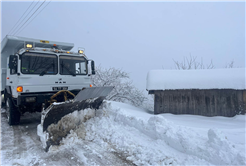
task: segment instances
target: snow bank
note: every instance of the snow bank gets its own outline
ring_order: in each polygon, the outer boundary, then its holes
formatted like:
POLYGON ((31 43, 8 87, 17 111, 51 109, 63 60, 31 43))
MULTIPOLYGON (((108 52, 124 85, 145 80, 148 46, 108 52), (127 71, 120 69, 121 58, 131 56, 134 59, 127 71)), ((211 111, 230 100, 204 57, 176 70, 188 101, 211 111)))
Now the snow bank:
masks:
MULTIPOLYGON (((95 115, 95 110, 93 109, 84 109, 86 110, 79 111, 77 110, 65 116, 56 124, 51 124, 47 129, 48 132, 43 132, 43 128, 41 123, 37 127, 37 135, 39 136, 42 143, 44 149, 46 149, 47 144, 47 141, 52 142, 52 144, 54 144, 59 145, 62 140, 69 134, 73 134, 75 131, 77 139, 84 139, 85 135, 84 122, 89 119, 94 117, 95 115)), ((76 141, 70 139, 70 142, 74 142, 76 141)), ((72 136, 68 136, 69 139, 72 136)), ((67 141, 67 144, 69 144, 69 141, 67 141)))
POLYGON ((232 68, 228 69, 218 69, 196 70, 152 70, 148 72, 147 79, 147 90, 157 90, 180 89, 246 89, 246 83, 245 68, 232 68))
MULTIPOLYGON (((127 113, 133 107, 126 107, 126 110, 120 103, 118 108, 116 101, 114 103, 114 107, 109 103, 105 104, 101 109, 97 110, 95 117, 83 122, 83 129, 86 133, 83 139, 87 141, 91 141, 115 153, 115 151, 123 157, 137 165, 196 165, 200 164, 211 165, 245 165, 245 153, 237 149, 225 136, 221 131, 215 128, 210 128, 205 136, 188 127, 178 125, 160 115, 150 115, 146 116, 146 112, 141 112, 136 108, 138 113, 144 116, 143 118, 127 113)), ((74 142, 78 143, 80 139, 77 132, 73 131, 61 142, 65 145, 69 144, 70 146, 74 142)), ((83 144, 82 139, 81 140, 81 144, 83 144)))

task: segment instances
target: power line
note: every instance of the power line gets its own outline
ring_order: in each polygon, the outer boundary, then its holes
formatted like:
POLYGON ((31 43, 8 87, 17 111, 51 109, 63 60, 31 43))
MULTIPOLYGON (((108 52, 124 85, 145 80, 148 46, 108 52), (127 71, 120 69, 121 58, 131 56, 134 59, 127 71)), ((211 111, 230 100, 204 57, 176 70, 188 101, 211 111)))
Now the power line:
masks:
POLYGON ((17 22, 9 32, 8 34, 10 34, 10 33, 15 27, 19 22, 21 19, 32 5, 33 3, 35 0, 33 0, 33 2, 31 3, 27 9, 20 18, 17 22))
MULTIPOLYGON (((38 0, 38 1, 32 8, 29 12, 21 22, 24 22, 26 18, 33 10, 37 5, 38 4, 40 0, 38 0)), ((21 24, 20 24, 16 27, 15 31, 12 33, 15 34, 19 29, 16 28, 19 27, 21 24)), ((22 25, 23 25, 24 24, 22 24, 22 25)))
POLYGON ((28 19, 20 28, 19 29, 14 35, 18 32, 19 32, 19 31, 27 22, 28 20, 29 22, 29 20, 39 9, 45 2, 46 0, 36 9, 36 10, 28 19))
POLYGON ((45 9, 52 0, 50 0, 46 5, 34 18, 24 27, 16 34, 18 34, 24 30, 37 16, 45 9))
MULTIPOLYGON (((25 17, 22 21, 23 22, 24 22, 26 18, 32 11, 35 7, 36 7, 40 0, 38 0, 38 3, 37 1, 36 5, 33 6, 33 7, 25 17)), ((15 33, 27 22, 23 23, 21 27, 18 29, 17 30, 18 25, 16 28, 14 32, 13 31, 13 35, 17 34, 15 33)), ((34 14, 36 12, 35 10, 34 14)), ((30 17, 29 16, 29 18, 30 18, 30 17)))

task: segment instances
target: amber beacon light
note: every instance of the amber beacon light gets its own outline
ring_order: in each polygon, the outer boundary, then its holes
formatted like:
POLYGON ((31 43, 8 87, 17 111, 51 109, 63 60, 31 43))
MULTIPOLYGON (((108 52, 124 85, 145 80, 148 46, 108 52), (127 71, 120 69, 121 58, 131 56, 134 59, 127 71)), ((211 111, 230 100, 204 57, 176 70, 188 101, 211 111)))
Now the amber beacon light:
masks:
POLYGON ((19 86, 16 88, 17 92, 23 92, 23 87, 21 86, 19 86))

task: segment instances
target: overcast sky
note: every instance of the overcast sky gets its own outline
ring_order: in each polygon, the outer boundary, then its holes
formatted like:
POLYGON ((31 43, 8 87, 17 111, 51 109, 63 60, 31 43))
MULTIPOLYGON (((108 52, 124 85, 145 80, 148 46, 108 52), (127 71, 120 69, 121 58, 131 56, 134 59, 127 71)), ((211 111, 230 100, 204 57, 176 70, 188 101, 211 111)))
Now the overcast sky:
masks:
MULTIPOLYGON (((39 39, 66 42, 70 42, 75 44, 74 51, 79 47, 84 47, 87 57, 95 60, 96 64, 107 68, 112 67, 119 68, 129 73, 134 84, 141 90, 146 90, 146 77, 149 70, 156 69, 176 69, 173 60, 183 61, 183 57, 196 56, 199 61, 202 58, 205 65, 212 60, 216 68, 222 68, 234 59, 235 67, 245 67, 245 2, 56 2, 47 0, 33 16, 23 27, 23 31, 17 31, 25 21, 20 22, 16 25, 20 25, 16 32, 16 36, 35 38, 39 39), (32 20, 38 13, 40 14, 32 20)), ((1 40, 7 35, 14 35, 10 31, 33 1, 29 2, 2 2, 1 7, 1 40)), ((40 0, 30 13, 25 20, 39 7, 44 0, 40 0)), ((29 11, 34 5, 34 2, 26 13, 26 16, 29 11)))

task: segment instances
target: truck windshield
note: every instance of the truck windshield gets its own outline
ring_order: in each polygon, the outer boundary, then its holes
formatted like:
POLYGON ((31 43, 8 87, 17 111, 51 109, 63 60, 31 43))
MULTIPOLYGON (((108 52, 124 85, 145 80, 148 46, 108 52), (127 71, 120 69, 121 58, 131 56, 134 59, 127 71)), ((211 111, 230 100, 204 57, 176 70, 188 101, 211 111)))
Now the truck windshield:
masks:
POLYGON ((75 76, 76 75, 85 75, 87 74, 87 70, 86 59, 84 57, 68 56, 61 55, 59 56, 60 62, 60 74, 63 75, 71 75, 75 76))
POLYGON ((43 74, 49 75, 53 75, 58 73, 58 59, 56 55, 48 54, 35 53, 25 52, 21 57, 21 72, 24 74, 34 74, 45 75, 43 74))

